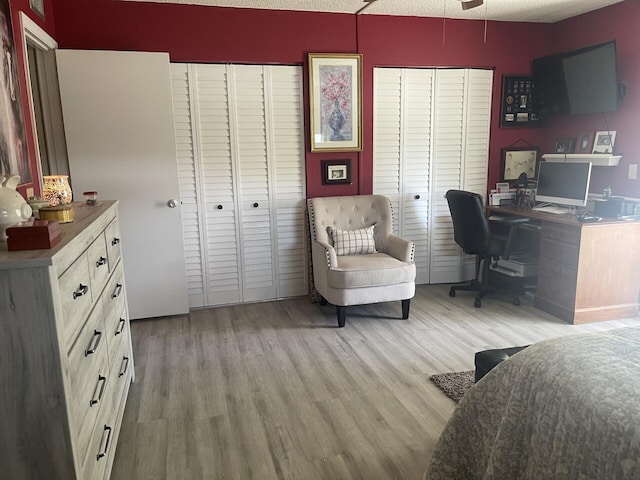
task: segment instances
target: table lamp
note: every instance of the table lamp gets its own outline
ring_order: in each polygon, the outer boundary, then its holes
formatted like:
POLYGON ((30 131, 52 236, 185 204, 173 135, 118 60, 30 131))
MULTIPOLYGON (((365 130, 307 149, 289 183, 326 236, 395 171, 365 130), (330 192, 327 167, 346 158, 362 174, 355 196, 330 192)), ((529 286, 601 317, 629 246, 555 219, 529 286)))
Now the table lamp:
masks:
POLYGON ((72 197, 72 191, 68 181, 68 175, 49 175, 43 177, 43 198, 49 203, 49 207, 44 207, 39 210, 40 219, 49 220, 55 220, 61 223, 73 222, 73 211, 71 207, 72 197))

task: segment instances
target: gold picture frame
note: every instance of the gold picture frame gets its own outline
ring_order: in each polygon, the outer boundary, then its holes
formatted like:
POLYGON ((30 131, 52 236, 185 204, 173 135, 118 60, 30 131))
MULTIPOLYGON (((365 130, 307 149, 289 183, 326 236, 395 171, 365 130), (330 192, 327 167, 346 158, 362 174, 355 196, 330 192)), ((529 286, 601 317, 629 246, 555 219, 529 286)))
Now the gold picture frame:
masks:
POLYGON ((329 152, 362 151, 362 54, 342 54, 308 53, 309 80, 310 134, 311 152, 329 152))

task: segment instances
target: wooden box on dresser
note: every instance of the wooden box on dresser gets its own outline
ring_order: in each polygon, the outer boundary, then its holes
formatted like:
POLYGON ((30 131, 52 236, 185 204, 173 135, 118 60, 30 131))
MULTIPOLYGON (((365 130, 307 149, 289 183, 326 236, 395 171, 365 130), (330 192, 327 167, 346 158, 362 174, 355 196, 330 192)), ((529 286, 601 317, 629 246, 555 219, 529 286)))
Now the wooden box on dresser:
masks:
POLYGON ((0 477, 9 479, 98 479, 109 478, 130 383, 133 379, 133 362, 120 243, 116 201, 103 201, 95 206, 73 203, 74 222, 61 225, 62 239, 53 249, 8 252, 5 243, 0 246, 0 477))

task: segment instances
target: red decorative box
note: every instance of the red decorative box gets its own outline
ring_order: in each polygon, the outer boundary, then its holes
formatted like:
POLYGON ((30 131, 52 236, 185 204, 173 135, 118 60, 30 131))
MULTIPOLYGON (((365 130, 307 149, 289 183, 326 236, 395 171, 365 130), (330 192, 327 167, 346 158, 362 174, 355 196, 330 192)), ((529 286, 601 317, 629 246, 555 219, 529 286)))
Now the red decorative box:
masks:
POLYGON ((56 245, 61 239, 61 234, 59 222, 50 220, 33 220, 16 225, 5 230, 8 237, 7 244, 9 251, 25 250, 48 249, 56 245))

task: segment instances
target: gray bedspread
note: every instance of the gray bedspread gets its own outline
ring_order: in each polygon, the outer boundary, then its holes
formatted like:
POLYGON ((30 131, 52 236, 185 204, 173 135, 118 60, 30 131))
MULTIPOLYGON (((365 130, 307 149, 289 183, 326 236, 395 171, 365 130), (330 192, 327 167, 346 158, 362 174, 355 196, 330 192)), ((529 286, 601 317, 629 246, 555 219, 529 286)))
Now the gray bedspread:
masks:
POLYGON ((540 342, 529 347, 499 365, 468 392, 452 415, 440 438, 425 476, 428 480, 451 479, 467 480, 480 479, 598 479, 640 479, 640 328, 625 328, 606 332, 574 335, 540 342))

